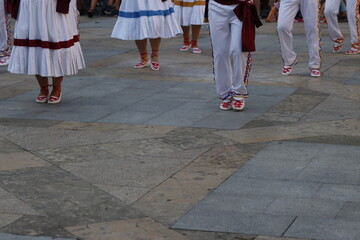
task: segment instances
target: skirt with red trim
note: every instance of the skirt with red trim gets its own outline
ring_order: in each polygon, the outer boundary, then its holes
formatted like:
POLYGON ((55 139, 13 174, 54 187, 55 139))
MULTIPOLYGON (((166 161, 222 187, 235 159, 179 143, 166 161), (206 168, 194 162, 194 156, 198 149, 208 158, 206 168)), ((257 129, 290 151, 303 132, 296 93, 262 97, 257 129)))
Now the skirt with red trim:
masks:
POLYGON ((64 14, 56 12, 56 6, 57 0, 21 0, 19 12, 14 31, 14 43, 9 65, 8 71, 18 74, 39 75, 45 77, 57 77, 77 74, 77 71, 85 67, 85 62, 80 44, 77 25, 78 21, 77 18, 78 14, 76 6, 76 0, 71 0, 69 14, 64 14))

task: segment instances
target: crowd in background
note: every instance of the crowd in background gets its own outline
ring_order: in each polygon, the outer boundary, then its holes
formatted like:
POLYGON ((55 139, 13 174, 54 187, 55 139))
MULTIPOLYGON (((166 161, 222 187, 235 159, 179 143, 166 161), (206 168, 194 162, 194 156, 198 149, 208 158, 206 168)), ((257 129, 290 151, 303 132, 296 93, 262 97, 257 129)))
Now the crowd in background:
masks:
MULTIPOLYGON (((87 14, 88 18, 92 18, 96 12, 99 14, 103 14, 106 16, 117 16, 121 0, 77 0, 77 5, 81 15, 87 14)), ((266 22, 276 22, 278 17, 278 11, 280 4, 280 0, 253 0, 257 10, 259 17, 265 19, 266 22)), ((346 21, 346 0, 342 0, 339 11, 339 19, 346 21)), ((324 15, 325 0, 320 1, 321 6, 320 11, 320 19, 321 23, 326 23, 325 14, 324 15)), ((300 11, 296 17, 296 21, 302 22, 302 16, 300 11)))

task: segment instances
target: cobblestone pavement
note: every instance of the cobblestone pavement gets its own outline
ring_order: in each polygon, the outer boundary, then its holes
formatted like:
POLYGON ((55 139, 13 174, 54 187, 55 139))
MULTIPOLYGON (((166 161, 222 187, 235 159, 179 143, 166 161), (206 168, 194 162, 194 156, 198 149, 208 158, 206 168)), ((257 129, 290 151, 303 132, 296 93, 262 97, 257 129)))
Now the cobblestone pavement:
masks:
POLYGON ((275 23, 267 23, 257 31, 257 52, 253 53, 253 64, 246 110, 242 112, 224 111, 219 110, 214 88, 208 27, 203 28, 199 41, 203 54, 179 53, 182 38, 163 39, 160 54, 161 70, 157 72, 148 69, 136 70, 131 67, 139 60, 134 42, 120 41, 109 37, 116 18, 96 16, 92 19, 81 18, 81 42, 88 67, 77 75, 65 79, 62 104, 56 105, 36 104, 34 99, 38 92, 35 77, 9 74, 3 66, 0 71, 0 240, 15 240, 79 239, 98 240, 305 240, 360 240, 360 210, 360 56, 346 56, 344 52, 350 46, 348 24, 340 23, 346 38, 344 51, 337 54, 331 52, 331 44, 325 24, 321 26, 323 31, 322 77, 314 79, 309 76, 307 47, 302 22, 294 25, 295 46, 299 56, 299 62, 290 76, 281 76, 282 63, 275 23))

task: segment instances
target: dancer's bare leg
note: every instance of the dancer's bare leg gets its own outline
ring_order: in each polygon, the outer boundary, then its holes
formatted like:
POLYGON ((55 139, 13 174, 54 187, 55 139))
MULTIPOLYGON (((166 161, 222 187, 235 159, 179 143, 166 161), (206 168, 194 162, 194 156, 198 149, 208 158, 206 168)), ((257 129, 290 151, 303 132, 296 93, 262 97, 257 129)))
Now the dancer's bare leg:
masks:
POLYGON ((147 63, 149 59, 148 57, 147 50, 147 39, 143 39, 145 40, 135 40, 135 42, 139 52, 142 64, 143 63, 147 63))
POLYGON ((47 96, 49 92, 48 87, 49 83, 48 85, 48 79, 47 77, 43 77, 39 75, 35 75, 36 78, 38 82, 40 89, 39 97, 40 96, 47 96))
POLYGON ((191 26, 192 30, 192 46, 190 47, 198 47, 197 43, 199 38, 201 29, 201 25, 193 25, 191 26))
POLYGON ((59 97, 60 97, 62 84, 63 78, 64 77, 54 77, 53 80, 53 89, 50 95, 52 96, 59 97))
POLYGON ((154 39, 150 39, 150 43, 152 51, 151 58, 152 62, 159 62, 159 51, 161 42, 161 38, 158 38, 154 39))

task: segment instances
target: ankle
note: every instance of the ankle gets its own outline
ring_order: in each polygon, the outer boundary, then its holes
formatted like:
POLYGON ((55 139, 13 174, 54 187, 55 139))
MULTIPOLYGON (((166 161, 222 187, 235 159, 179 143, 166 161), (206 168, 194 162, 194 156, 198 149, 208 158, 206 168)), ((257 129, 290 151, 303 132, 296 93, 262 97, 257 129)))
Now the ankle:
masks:
POLYGON ((190 46, 191 42, 189 38, 184 38, 183 44, 186 46, 190 46))
POLYGON ((48 89, 49 85, 43 85, 41 86, 40 87, 40 91, 39 96, 47 96, 49 92, 49 87, 48 89))
POLYGON ((142 63, 146 63, 150 60, 147 58, 145 59, 141 58, 140 62, 142 63))
POLYGON ((158 55, 159 51, 160 50, 153 50, 151 56, 152 63, 153 62, 158 62, 159 60, 159 53, 158 55))
POLYGON ((196 40, 192 40, 191 42, 191 46, 192 48, 197 47, 198 47, 198 41, 196 40))
POLYGON ((53 86, 52 93, 51 91, 51 96, 54 96, 59 97, 61 94, 61 86, 53 86))
POLYGON ((151 62, 157 62, 158 63, 159 62, 159 58, 157 57, 152 57, 151 60, 151 62))
POLYGON ((140 52, 140 56, 142 64, 143 63, 147 63, 149 60, 147 52, 140 52))

